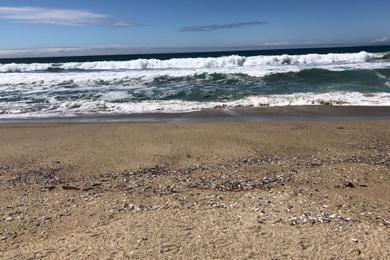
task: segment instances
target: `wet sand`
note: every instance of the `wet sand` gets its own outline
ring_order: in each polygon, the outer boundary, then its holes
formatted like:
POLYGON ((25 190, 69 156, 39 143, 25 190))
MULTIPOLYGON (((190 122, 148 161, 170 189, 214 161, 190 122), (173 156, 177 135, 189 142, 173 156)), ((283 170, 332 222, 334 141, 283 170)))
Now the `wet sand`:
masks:
POLYGON ((2 259, 29 259, 40 258, 57 259, 98 258, 165 259, 169 258, 196 259, 216 258, 221 259, 386 259, 390 256, 390 133, 390 120, 302 120, 238 122, 100 123, 0 124, 0 243, 2 259))
POLYGON ((377 120, 390 120, 390 106, 340 106, 328 105, 292 106, 266 107, 233 107, 235 108, 221 107, 217 108, 185 113, 168 113, 158 112, 154 113, 126 114, 103 114, 96 115, 78 114, 74 117, 59 117, 53 116, 49 117, 23 118, 5 118, 0 119, 0 124, 19 123, 23 124, 30 123, 34 124, 49 123, 116 123, 120 122, 131 123, 147 123, 180 122, 184 123, 195 122, 248 122, 265 121, 316 120, 377 120))

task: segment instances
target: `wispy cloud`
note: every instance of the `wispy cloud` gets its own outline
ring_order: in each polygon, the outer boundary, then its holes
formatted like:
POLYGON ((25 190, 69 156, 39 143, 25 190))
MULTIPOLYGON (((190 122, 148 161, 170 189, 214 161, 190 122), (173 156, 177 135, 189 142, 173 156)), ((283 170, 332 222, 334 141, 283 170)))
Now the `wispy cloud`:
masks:
POLYGON ((181 32, 204 32, 220 30, 227 29, 231 29, 244 27, 262 25, 268 23, 264 21, 250 21, 248 22, 231 23, 221 24, 204 25, 200 26, 187 26, 179 28, 180 33, 181 32))
POLYGON ((75 26, 97 24, 108 24, 117 27, 127 27, 132 26, 132 23, 124 21, 118 22, 114 22, 110 21, 110 16, 105 14, 88 11, 84 10, 70 9, 61 9, 45 8, 24 6, 20 7, 16 7, 0 6, 0 20, 11 20, 19 22, 31 23, 40 24, 47 24, 69 26, 75 26))
POLYGON ((372 43, 386 43, 390 42, 390 36, 385 36, 380 38, 379 38, 372 41, 372 43))
POLYGON ((279 41, 275 42, 266 42, 261 45, 266 46, 271 46, 269 47, 276 46, 283 46, 292 45, 292 43, 291 42, 283 41, 279 41))
POLYGON ((130 27, 135 25, 134 23, 126 21, 118 21, 111 24, 115 27, 130 27))

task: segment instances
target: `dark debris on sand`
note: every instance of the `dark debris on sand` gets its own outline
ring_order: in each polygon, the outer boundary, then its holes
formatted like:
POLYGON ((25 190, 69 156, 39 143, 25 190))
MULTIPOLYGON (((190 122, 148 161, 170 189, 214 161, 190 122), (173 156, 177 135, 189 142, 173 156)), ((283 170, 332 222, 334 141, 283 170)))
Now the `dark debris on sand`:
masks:
MULTIPOLYGON (((75 208, 67 207, 52 215, 38 215, 32 221, 41 227, 62 218, 69 217, 74 209, 87 207, 85 203, 93 202, 107 197, 105 205, 109 219, 116 214, 125 212, 140 213, 140 212, 170 208, 179 209, 192 209, 198 207, 213 209, 241 208, 253 211, 258 225, 269 224, 277 225, 284 224, 296 226, 310 224, 327 224, 336 223, 344 225, 352 225, 366 219, 389 228, 389 216, 379 214, 380 205, 353 204, 355 193, 373 187, 363 176, 356 178, 356 169, 366 166, 372 172, 390 168, 390 155, 387 143, 375 142, 368 145, 359 146, 361 153, 347 156, 341 154, 330 157, 313 156, 309 157, 289 157, 284 155, 264 154, 250 157, 204 164, 193 163, 180 169, 164 164, 119 171, 111 171, 91 176, 68 176, 59 162, 45 168, 21 170, 4 165, 0 165, 0 182, 11 188, 34 189, 47 195, 56 192, 65 192, 75 208), (335 200, 338 205, 331 205, 329 198, 333 194, 327 194, 331 189, 334 194, 343 194, 335 200), (328 190, 321 190, 320 182, 330 183, 328 190), (334 171, 331 179, 320 172, 325 169, 327 173, 334 171), (125 198, 126 202, 111 199, 116 197, 125 198), (356 212, 370 213, 356 215, 356 212)), ((27 207, 17 205, 6 209, 2 223, 13 223, 17 214, 27 207)), ((1 239, 6 240, 13 234, 3 233, 1 239)))

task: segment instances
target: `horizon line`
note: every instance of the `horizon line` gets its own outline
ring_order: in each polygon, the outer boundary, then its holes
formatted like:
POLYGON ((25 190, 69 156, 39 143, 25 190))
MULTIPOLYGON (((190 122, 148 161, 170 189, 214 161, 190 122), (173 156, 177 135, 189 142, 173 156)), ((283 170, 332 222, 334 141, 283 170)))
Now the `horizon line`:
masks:
POLYGON ((361 47, 390 46, 390 42, 388 43, 361 43, 349 44, 345 43, 325 44, 313 44, 269 45, 256 45, 220 47, 155 47, 151 48, 125 47, 98 47, 94 48, 80 47, 82 48, 71 47, 57 48, 59 47, 47 48, 32 48, 0 49, 0 60, 13 59, 23 59, 46 58, 86 57, 95 56, 104 56, 149 55, 198 53, 219 52, 250 51, 282 50, 297 49, 335 48, 361 47), (3 55, 1 54, 7 52, 10 54, 3 55))

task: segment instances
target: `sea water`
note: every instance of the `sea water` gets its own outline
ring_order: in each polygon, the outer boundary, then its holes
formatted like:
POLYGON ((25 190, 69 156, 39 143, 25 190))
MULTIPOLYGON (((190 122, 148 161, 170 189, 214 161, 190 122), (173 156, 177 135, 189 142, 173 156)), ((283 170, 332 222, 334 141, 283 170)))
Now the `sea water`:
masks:
POLYGON ((369 47, 297 49, 253 51, 187 53, 130 55, 45 58, 0 59, 0 118, 69 117, 84 115, 150 113, 181 113, 221 107, 229 108, 240 106, 284 106, 329 104, 347 106, 390 106, 390 46, 369 47))

